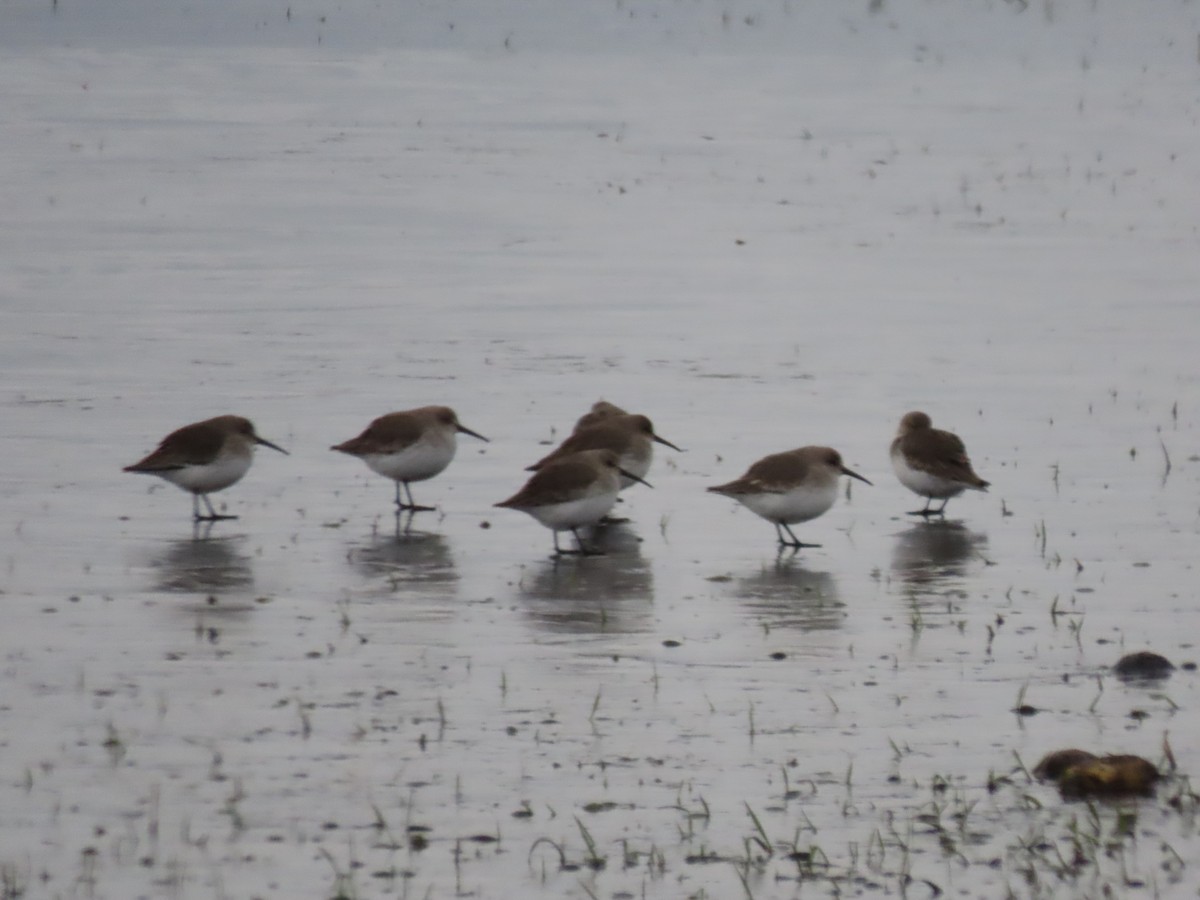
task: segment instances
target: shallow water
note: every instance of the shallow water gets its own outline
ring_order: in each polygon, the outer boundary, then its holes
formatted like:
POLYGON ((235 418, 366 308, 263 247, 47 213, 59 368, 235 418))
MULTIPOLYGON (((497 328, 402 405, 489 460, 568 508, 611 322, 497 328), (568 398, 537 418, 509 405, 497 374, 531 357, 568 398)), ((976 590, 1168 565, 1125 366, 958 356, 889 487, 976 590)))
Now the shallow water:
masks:
POLYGON ((97 22, 91 6, 13 7, 3 38, 7 266, 0 278, 5 466, 0 478, 4 600, 0 888, 59 897, 386 896, 708 897, 951 892, 971 896, 1194 895, 1194 803, 1182 778, 1124 807, 1067 804, 1019 769, 1061 746, 1162 758, 1165 739, 1185 776, 1197 770, 1194 671, 1153 687, 1122 685, 1107 670, 1122 653, 1150 646, 1179 664, 1194 660, 1197 505, 1197 200, 1195 10, 1175 2, 1136 16, 1117 4, 893 5, 835 15, 804 7, 590 6, 584 12, 531 3, 473 22, 450 4, 427 4, 406 24, 370 7, 246 9, 245 19, 174 7, 97 22), (683 454, 660 448, 646 488, 628 490, 599 559, 550 559, 551 535, 526 516, 492 507, 598 397, 646 413, 683 454), (245 480, 213 499, 241 518, 193 530, 188 496, 164 483, 119 472, 175 426, 224 411, 247 415, 291 456, 262 452, 245 480), (870 480, 797 534, 822 548, 778 555, 771 526, 703 487, 731 479, 766 452, 829 443, 870 480), (451 469, 415 492, 440 510, 396 524, 390 483, 328 449, 384 411, 445 402, 492 443, 463 439, 451 469), (901 413, 914 407, 962 435, 992 492, 953 499, 946 522, 915 523, 885 453, 901 413))

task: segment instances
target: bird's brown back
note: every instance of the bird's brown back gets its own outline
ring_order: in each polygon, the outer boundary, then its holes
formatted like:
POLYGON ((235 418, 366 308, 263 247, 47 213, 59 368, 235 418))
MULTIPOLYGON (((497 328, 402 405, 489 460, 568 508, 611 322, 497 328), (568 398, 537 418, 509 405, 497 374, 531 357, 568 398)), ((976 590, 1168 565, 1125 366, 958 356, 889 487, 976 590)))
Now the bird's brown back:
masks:
POLYGON ((594 450, 569 455, 551 462, 535 472, 516 495, 495 505, 499 507, 512 508, 524 508, 548 505, 576 500, 603 475, 605 469, 616 471, 618 463, 616 454, 610 451, 601 453, 594 450))
POLYGON ((184 426, 166 436, 154 451, 138 462, 124 468, 128 472, 157 472, 177 470, 192 465, 207 465, 217 458, 231 430, 245 421, 235 416, 222 416, 184 426))
POLYGON ((619 455, 627 452, 640 433, 639 421, 645 417, 622 415, 608 417, 597 424, 577 431, 571 435, 549 454, 527 468, 527 471, 536 471, 555 461, 582 451, 602 449, 611 450, 619 455))
POLYGON ((958 436, 950 432, 932 428, 921 428, 898 436, 893 442, 893 452, 902 452, 909 467, 933 476, 982 488, 989 486, 989 482, 982 479, 974 472, 964 444, 958 436))
POLYGON ((628 415, 627 411, 616 405, 600 399, 593 405, 590 411, 579 418, 573 429, 574 434, 584 429, 595 425, 607 419, 619 416, 628 415))
POLYGON ((381 416, 372 421, 362 433, 356 437, 334 446, 330 449, 355 456, 393 453, 400 452, 418 441, 423 433, 422 425, 419 417, 414 411, 392 413, 381 416))
POLYGON ((741 477, 727 484, 708 488, 709 491, 730 495, 753 493, 770 493, 786 491, 807 478, 811 467, 811 460, 805 451, 812 448, 801 448, 767 456, 754 463, 741 477))

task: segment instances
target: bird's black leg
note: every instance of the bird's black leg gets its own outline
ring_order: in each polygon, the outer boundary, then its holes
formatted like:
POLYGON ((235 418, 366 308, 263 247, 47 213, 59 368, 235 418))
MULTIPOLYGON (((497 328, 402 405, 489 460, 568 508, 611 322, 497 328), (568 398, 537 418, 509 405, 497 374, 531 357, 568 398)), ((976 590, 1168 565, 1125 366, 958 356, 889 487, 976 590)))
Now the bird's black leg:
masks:
POLYGON ((805 548, 817 548, 822 545, 817 544, 807 544, 800 541, 794 534, 790 528, 786 523, 776 523, 777 533, 781 545, 796 549, 805 548), (784 538, 784 531, 790 540, 784 538))
POLYGON ((209 522, 225 520, 233 520, 239 518, 235 515, 223 514, 218 514, 213 507, 210 500, 206 494, 193 494, 193 521, 198 522, 205 521, 209 522), (208 511, 208 515, 201 515, 199 511, 199 500, 202 499, 208 511))
POLYGON ((572 528, 571 530, 576 540, 578 549, 577 552, 582 556, 593 556, 604 555, 604 551, 593 545, 586 542, 576 528, 572 528))
MULTIPOLYGON (((932 498, 927 496, 925 506, 919 510, 910 511, 908 514, 921 516, 927 518, 931 516, 938 515, 940 511, 930 509, 932 498)), ((943 502, 943 509, 945 504, 943 502)))
MULTIPOLYGON (((401 509, 407 509, 413 512, 422 511, 434 511, 436 507, 417 505, 413 499, 410 484, 406 480, 403 484, 407 497, 407 504, 401 505, 401 509)), ((398 482, 398 487, 401 482, 398 482)))

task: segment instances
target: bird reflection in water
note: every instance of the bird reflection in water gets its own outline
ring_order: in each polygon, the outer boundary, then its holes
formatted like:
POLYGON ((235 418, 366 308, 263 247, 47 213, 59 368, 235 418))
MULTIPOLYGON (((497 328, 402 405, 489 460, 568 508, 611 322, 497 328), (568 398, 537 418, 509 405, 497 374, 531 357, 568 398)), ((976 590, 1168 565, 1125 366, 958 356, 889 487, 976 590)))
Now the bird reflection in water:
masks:
POLYGON ((986 563, 984 552, 987 544, 987 535, 971 531, 960 521, 938 521, 934 520, 913 525, 897 535, 892 557, 892 569, 906 585, 917 587, 937 587, 966 576, 970 562, 986 563))
POLYGON ((369 578, 384 578, 392 591, 408 587, 453 589, 459 577, 449 544, 441 534, 412 529, 412 512, 403 512, 396 515, 394 531, 379 531, 366 542, 351 547, 348 557, 353 566, 369 578))
POLYGON ((790 628, 806 631, 832 630, 842 626, 847 616, 845 605, 840 598, 835 578, 828 572, 811 570, 800 564, 794 552, 779 555, 773 564, 765 565, 758 574, 733 580, 734 592, 747 611, 761 618, 773 628, 790 628))
POLYGON ((623 634, 644 633, 652 629, 653 572, 640 551, 641 542, 625 523, 599 526, 591 539, 605 555, 585 557, 557 557, 531 567, 518 584, 524 610, 537 627, 552 633, 575 634, 623 634))
POLYGON ((175 593, 207 593, 214 594, 248 592, 252 589, 254 580, 250 557, 238 550, 245 538, 240 535, 211 537, 213 522, 199 522, 194 525, 192 538, 169 542, 166 551, 150 561, 150 568, 157 573, 157 590, 175 593))

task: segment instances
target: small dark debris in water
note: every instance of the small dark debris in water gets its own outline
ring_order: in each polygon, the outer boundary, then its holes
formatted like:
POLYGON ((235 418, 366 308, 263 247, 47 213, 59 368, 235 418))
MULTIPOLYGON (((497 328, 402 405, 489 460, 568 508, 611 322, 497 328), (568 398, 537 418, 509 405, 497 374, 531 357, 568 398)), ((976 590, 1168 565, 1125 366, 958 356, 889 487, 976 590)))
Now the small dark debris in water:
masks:
POLYGON ((685 864, 701 864, 722 862, 723 858, 714 853, 708 852, 704 852, 696 854, 690 854, 684 857, 685 864))
POLYGON ((1192 672, 1196 671, 1197 667, 1197 662, 1189 661, 1181 664, 1181 668, 1186 671, 1192 672))
POLYGON ((408 879, 415 877, 416 873, 410 870, 400 870, 393 868, 377 870, 370 873, 371 877, 383 880, 392 880, 398 878, 408 879))
POLYGON ((515 736, 518 732, 517 727, 511 725, 506 727, 506 734, 510 736, 515 736))
POLYGON ((732 576, 727 574, 723 575, 717 575, 708 577, 706 580, 714 583, 726 583, 732 581, 732 576))
POLYGON ((1144 710, 1138 709, 1133 709, 1129 714, 1129 718, 1133 719, 1136 721, 1142 721, 1149 718, 1150 714, 1144 710))
POLYGON ((681 642, 673 639, 665 639, 662 643, 664 647, 671 648, 676 648, 681 646, 681 642))
POLYGON ((485 520, 481 521, 479 527, 484 530, 490 529, 491 525, 490 521, 485 520))
POLYGON ((776 651, 770 654, 770 658, 777 661, 787 659, 787 654, 781 651, 776 651))
POLYGON ((1128 654, 1120 658, 1113 668, 1114 674, 1123 681, 1155 680, 1169 677, 1175 666, 1168 660, 1159 654, 1149 651, 1140 651, 1128 654))
POLYGON ((1136 567, 1147 568, 1151 566, 1151 563, 1143 561, 1133 563, 1133 566, 1136 567))
POLYGON ((1034 773, 1038 778, 1057 782, 1061 794, 1067 799, 1114 798, 1151 795, 1155 784, 1161 776, 1156 767, 1145 759, 1134 755, 1114 755, 1099 757, 1082 750, 1071 749, 1053 752, 1042 759, 1034 769, 1034 773))
POLYGON ((426 849, 429 843, 428 838, 422 833, 412 834, 409 840, 409 845, 412 851, 421 851, 426 849))
POLYGON ((1012 779, 1004 775, 994 775, 989 775, 986 787, 989 794, 994 794, 1003 786, 1012 784, 1012 779))
POLYGON ((586 804, 581 808, 586 812, 594 814, 596 813, 610 811, 617 808, 617 803, 610 801, 602 801, 600 802, 591 802, 586 804))
POLYGON ((495 843, 499 840, 496 836, 488 834, 477 834, 465 838, 469 842, 485 844, 490 843, 495 843))
POLYGON ((340 826, 335 822, 329 821, 322 824, 322 829, 328 831, 337 830, 340 826))
POLYGON ((209 606, 214 606, 218 604, 218 598, 214 595, 209 595, 206 601, 209 606))
POLYGON ((527 801, 522 807, 511 814, 513 818, 524 819, 529 819, 533 817, 534 814, 527 801))
POLYGON ((1022 704, 1012 711, 1019 715, 1026 717, 1035 715, 1039 712, 1038 708, 1029 704, 1022 704))
POLYGON ((68 597, 68 602, 75 603, 79 603, 81 599, 78 595, 72 595, 68 597))

